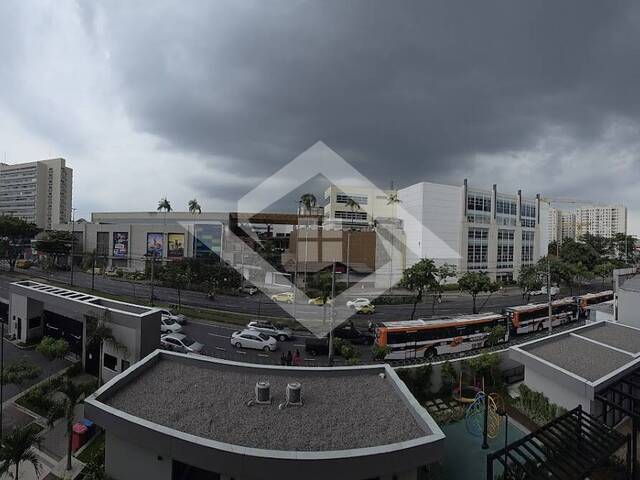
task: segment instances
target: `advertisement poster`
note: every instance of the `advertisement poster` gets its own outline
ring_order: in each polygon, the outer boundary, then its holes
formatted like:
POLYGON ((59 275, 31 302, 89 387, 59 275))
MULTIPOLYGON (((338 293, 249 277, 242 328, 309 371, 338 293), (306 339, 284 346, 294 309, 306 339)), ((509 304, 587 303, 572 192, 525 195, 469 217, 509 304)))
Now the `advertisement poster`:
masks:
POLYGON ((113 257, 128 257, 128 232, 113 232, 113 257))
POLYGON ((163 233, 147 233, 147 255, 154 255, 158 258, 161 258, 163 254, 163 233))
POLYGON ((194 248, 196 258, 220 258, 222 249, 223 225, 219 223, 217 224, 196 224, 194 231, 194 248))
POLYGON ((185 237, 183 233, 169 233, 168 236, 168 257, 184 257, 184 239, 185 237))

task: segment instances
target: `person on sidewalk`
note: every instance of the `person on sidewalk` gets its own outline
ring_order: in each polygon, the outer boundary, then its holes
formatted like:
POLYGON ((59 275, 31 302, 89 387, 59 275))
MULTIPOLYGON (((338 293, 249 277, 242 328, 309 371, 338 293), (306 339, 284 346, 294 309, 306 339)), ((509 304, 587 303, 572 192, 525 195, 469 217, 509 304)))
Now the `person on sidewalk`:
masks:
POLYGON ((296 366, 301 366, 302 364, 302 358, 300 353, 298 349, 297 348, 293 356, 293 365, 296 366))
POLYGON ((287 364, 287 359, 284 352, 282 352, 280 358, 280 365, 282 366, 286 366, 287 364))
POLYGON ((287 366, 291 366, 293 361, 292 353, 291 350, 289 350, 286 357, 286 364, 287 366))

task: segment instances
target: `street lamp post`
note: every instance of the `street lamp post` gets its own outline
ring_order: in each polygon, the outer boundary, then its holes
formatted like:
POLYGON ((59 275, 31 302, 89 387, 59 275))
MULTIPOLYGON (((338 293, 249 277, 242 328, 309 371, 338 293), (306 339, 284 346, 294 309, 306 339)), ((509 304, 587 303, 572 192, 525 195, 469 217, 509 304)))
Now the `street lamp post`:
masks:
POLYGON ((334 356, 333 347, 333 334, 335 299, 335 283, 336 263, 334 258, 332 269, 332 275, 331 296, 332 300, 331 304, 330 319, 329 342, 328 363, 329 366, 333 366, 333 360, 334 356))
POLYGON ((549 335, 553 334, 552 333, 553 308, 552 305, 551 284, 551 280, 550 259, 547 253, 547 286, 548 308, 548 322, 549 320, 548 329, 549 335))
POLYGON ((72 216, 71 221, 72 225, 71 246, 71 260, 70 281, 70 285, 73 286, 74 284, 74 267, 75 245, 75 208, 72 208, 72 216))

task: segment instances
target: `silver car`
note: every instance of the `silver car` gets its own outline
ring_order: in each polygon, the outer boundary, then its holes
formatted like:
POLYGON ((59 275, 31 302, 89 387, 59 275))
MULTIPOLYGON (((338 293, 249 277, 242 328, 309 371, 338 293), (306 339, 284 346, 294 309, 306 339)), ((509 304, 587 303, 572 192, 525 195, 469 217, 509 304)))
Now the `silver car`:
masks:
POLYGON ((289 339, 293 338, 293 331, 288 327, 266 321, 251 321, 247 326, 248 329, 257 331, 265 334, 271 337, 275 338, 279 341, 285 341, 289 339))
POLYGON ((181 333, 173 333, 162 336, 160 341, 163 348, 184 353, 203 353, 203 344, 200 343, 181 333))

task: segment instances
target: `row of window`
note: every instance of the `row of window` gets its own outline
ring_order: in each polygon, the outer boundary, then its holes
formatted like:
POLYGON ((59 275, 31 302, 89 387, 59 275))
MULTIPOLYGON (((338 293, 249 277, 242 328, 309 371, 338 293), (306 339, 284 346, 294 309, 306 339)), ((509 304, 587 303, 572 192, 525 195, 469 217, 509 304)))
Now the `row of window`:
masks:
POLYGON ((336 194, 336 202, 339 203, 346 204, 350 198, 360 205, 368 205, 368 197, 365 195, 352 195, 341 193, 336 194))
MULTIPOLYGON (((469 228, 468 235, 467 260, 469 264, 486 264, 488 260, 488 229, 469 228)), ((498 230, 497 247, 497 268, 512 268, 514 259, 514 248, 515 232, 512 230, 498 230)), ((534 232, 530 231, 523 231, 522 234, 521 258, 523 263, 529 263, 533 261, 534 249, 534 232)))
POLYGON ((517 203, 513 201, 509 200, 499 199, 499 197, 496 201, 496 212, 499 214, 503 214, 517 216, 517 203))
POLYGON ((338 211, 337 211, 335 213, 335 218, 345 219, 352 220, 367 220, 367 213, 365 212, 338 211))
MULTIPOLYGON (((103 363, 104 367, 112 371, 117 372, 118 358, 114 356, 104 352, 103 359, 103 363)), ((120 372, 124 372, 126 370, 130 367, 130 362, 126 360, 122 359, 121 364, 120 372)))

